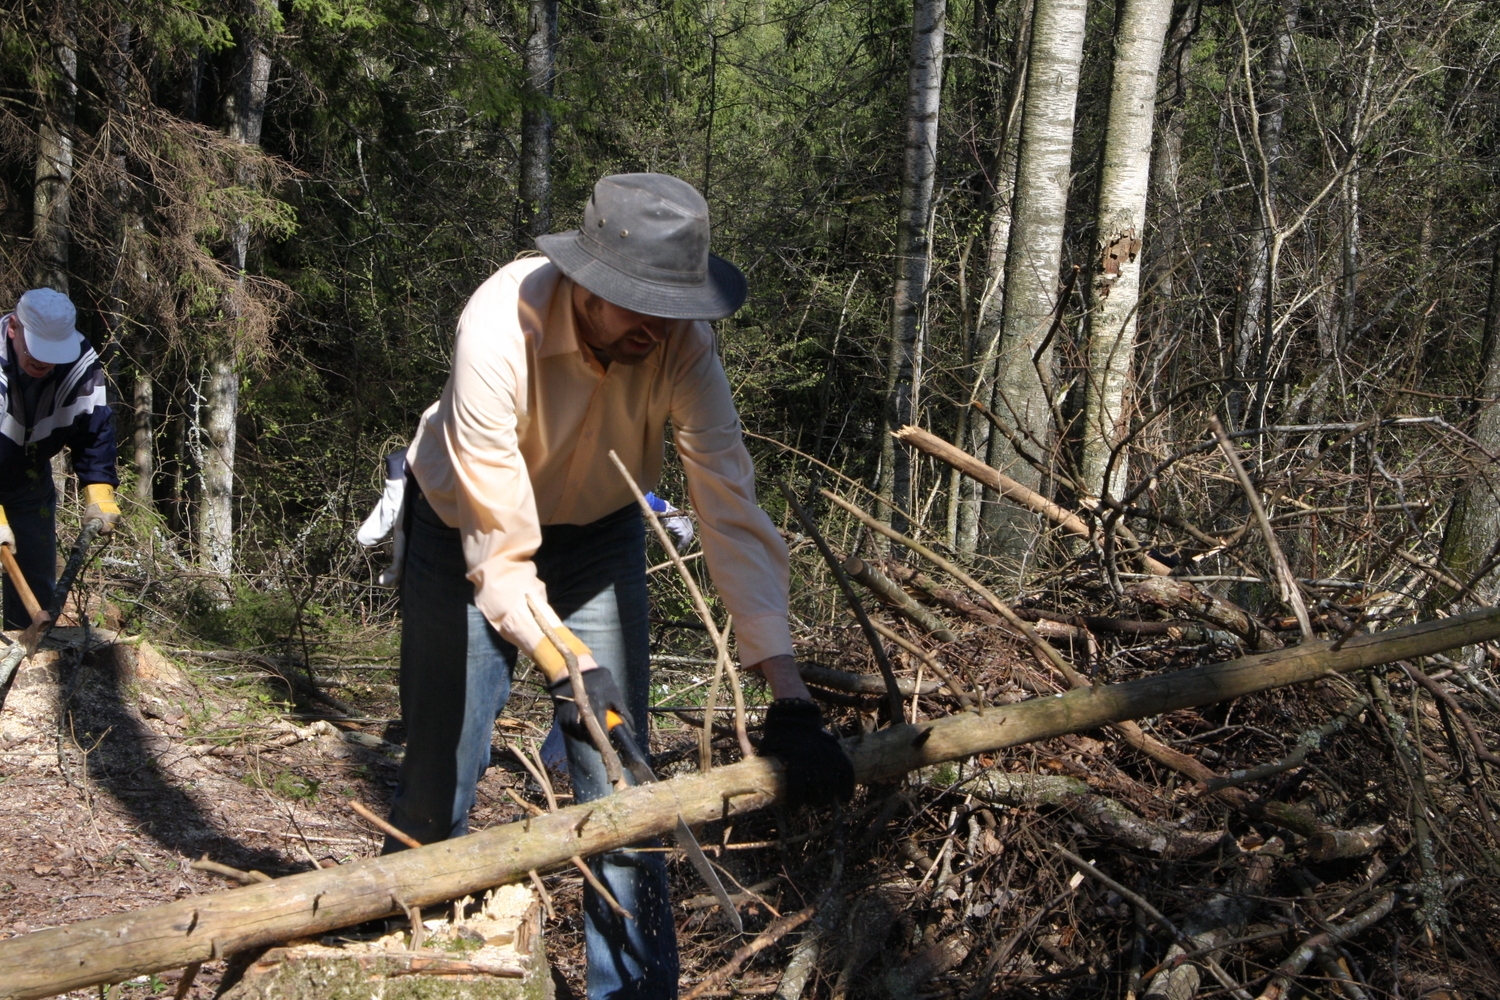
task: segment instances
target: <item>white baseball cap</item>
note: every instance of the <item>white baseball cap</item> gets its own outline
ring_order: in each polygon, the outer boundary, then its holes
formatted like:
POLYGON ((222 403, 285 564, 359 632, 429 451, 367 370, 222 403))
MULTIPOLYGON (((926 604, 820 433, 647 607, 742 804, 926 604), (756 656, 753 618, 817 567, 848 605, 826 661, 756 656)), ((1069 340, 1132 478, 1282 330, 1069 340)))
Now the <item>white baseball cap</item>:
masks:
POLYGON ((75 361, 82 352, 84 338, 76 329, 76 308, 67 295, 50 288, 40 288, 26 291, 17 302, 15 313, 23 327, 27 351, 38 361, 47 364, 66 364, 75 361))

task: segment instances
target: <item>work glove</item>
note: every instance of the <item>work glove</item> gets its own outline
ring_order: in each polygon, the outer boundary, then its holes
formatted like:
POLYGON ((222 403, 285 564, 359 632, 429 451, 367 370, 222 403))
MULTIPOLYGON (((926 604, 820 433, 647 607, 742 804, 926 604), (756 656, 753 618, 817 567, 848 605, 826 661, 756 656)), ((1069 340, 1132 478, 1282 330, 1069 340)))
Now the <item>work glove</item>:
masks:
POLYGON ((14 549, 16 545, 15 536, 8 522, 3 506, 0 506, 0 545, 9 545, 14 549))
POLYGON ((852 797, 854 789, 854 767, 837 738, 826 729, 819 705, 805 699, 789 698, 774 700, 766 713, 759 755, 776 757, 783 764, 787 785, 787 804, 795 808, 802 805, 821 806, 837 800, 846 801, 852 797))
POLYGON ((381 498, 357 531, 356 539, 361 546, 372 547, 378 544, 391 534, 399 522, 405 493, 406 478, 403 458, 400 474, 386 479, 381 498))
POLYGON ((116 501, 113 488, 110 484, 97 483, 84 485, 84 498, 88 505, 83 516, 84 523, 96 519, 103 523, 99 534, 108 535, 121 520, 121 510, 116 501))
MULTIPOLYGON (((625 702, 610 672, 602 668, 595 668, 580 673, 591 709, 607 734, 609 727, 605 717, 612 710, 634 728, 625 702)), ((572 679, 566 675, 547 686, 554 704, 555 721, 566 735, 592 744, 593 740, 575 699, 572 679)))
POLYGON ((687 514, 671 508, 669 513, 661 518, 663 526, 674 538, 676 548, 680 552, 686 549, 694 538, 694 529, 691 519, 687 514))
POLYGON ((652 492, 644 495, 648 505, 657 515, 662 525, 674 538, 676 547, 680 552, 690 544, 694 536, 694 529, 690 516, 652 492))

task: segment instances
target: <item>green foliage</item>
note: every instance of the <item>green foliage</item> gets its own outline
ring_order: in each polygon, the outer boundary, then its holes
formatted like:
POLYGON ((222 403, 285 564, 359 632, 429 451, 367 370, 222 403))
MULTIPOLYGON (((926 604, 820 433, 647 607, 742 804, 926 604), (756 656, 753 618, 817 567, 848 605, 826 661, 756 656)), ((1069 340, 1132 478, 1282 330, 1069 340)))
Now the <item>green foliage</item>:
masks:
POLYGON ((164 51, 171 52, 201 48, 211 52, 225 51, 234 45, 228 6, 212 0, 174 0, 174 2, 156 2, 139 5, 137 16, 143 34, 164 51))
POLYGON ((319 780, 286 771, 277 774, 270 784, 269 790, 282 798, 294 801, 307 801, 316 798, 321 784, 319 780))
POLYGON ((381 26, 383 19, 377 6, 364 3, 359 0, 293 0, 292 8, 295 12, 309 17, 320 26, 343 31, 353 31, 359 29, 374 29, 381 26))
POLYGON ((272 647, 286 642, 294 633, 301 617, 315 613, 315 609, 301 608, 290 594, 282 591, 260 591, 243 584, 236 588, 232 602, 224 603, 217 592, 206 587, 195 588, 187 594, 183 629, 203 640, 225 648, 251 649, 272 647))
POLYGON ((278 771, 270 776, 255 769, 245 775, 243 779, 244 783, 253 788, 260 788, 280 798, 291 801, 310 801, 316 798, 322 782, 290 771, 278 771))
POLYGON ((297 227, 295 212, 292 206, 254 187, 233 184, 225 186, 206 187, 199 194, 202 208, 209 216, 199 234, 206 240, 215 242, 226 238, 230 230, 237 225, 249 226, 251 233, 277 239, 287 239, 295 235, 297 227))

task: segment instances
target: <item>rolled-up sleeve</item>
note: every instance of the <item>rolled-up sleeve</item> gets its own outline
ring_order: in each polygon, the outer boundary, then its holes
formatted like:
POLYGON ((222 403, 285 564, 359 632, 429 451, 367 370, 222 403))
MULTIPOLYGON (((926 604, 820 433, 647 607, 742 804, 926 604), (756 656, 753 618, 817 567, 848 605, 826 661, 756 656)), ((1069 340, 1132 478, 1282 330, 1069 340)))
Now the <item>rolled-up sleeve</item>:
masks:
POLYGON ((741 662, 752 665, 772 656, 793 654, 788 619, 789 560, 786 546, 767 514, 756 503, 754 465, 745 447, 738 416, 723 368, 714 350, 711 330, 702 323, 690 327, 690 344, 678 355, 679 370, 673 373, 674 389, 670 414, 676 446, 687 476, 688 490, 699 521, 702 546, 713 582, 733 618, 741 662))

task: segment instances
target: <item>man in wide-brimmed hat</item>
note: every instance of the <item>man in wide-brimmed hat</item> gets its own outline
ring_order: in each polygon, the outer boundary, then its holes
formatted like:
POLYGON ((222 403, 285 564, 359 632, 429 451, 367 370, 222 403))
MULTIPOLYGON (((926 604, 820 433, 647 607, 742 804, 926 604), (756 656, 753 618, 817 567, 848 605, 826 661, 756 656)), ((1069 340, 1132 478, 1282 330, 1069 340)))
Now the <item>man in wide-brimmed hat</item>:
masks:
MULTIPOLYGON (((783 761, 793 802, 821 803, 852 794, 853 770, 796 671, 788 625, 788 557, 774 524, 756 505, 753 468, 708 321, 732 315, 746 299, 746 281, 739 269, 711 253, 707 203, 693 187, 671 176, 649 173, 608 176, 597 183, 578 230, 538 238, 543 257, 524 257, 499 270, 473 294, 459 321, 453 368, 441 398, 424 414, 408 451, 407 540, 403 578, 401 698, 408 743, 390 819, 424 844, 465 832, 477 781, 490 761, 492 723, 508 698, 518 648, 546 674, 567 747, 576 801, 592 800, 611 791, 579 711, 561 655, 533 616, 528 600, 577 656, 590 706, 601 719, 611 709, 630 720, 645 748, 649 683, 647 601, 642 519, 629 487, 607 456, 614 450, 643 489, 654 488, 662 470, 664 427, 670 420, 709 569, 733 620, 741 660, 766 679, 776 700, 767 713, 761 751, 783 761)), ((676 944, 661 854, 625 850, 594 859, 593 870, 633 919, 620 919, 589 887, 584 895, 590 998, 673 997, 678 986, 676 944)))
MULTIPOLYGON (((118 484, 115 437, 104 372, 97 354, 76 328, 76 309, 66 294, 48 287, 24 292, 12 312, 0 317, 0 544, 11 546, 28 585, 44 608, 51 602, 56 574, 55 490, 49 462, 65 447, 70 448, 72 463, 87 505, 85 519, 99 518, 107 533, 121 517, 113 491, 118 484)), ((32 622, 7 575, 3 601, 5 628, 23 628, 32 622)))

